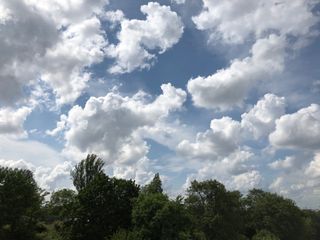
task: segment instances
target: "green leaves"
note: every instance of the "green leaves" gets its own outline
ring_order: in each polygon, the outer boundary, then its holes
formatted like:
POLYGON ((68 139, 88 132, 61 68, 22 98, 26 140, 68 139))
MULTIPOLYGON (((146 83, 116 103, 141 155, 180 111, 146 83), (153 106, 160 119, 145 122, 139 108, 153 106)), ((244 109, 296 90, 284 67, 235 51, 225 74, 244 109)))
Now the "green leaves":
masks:
POLYGON ((152 194, 153 193, 158 193, 162 194, 163 193, 162 184, 159 174, 160 173, 156 173, 152 181, 143 188, 142 191, 146 193, 152 194))
POLYGON ((40 189, 38 187, 34 179, 31 171, 27 170, 0 168, 0 239, 26 240, 35 238, 37 220, 39 216, 40 207, 43 200, 40 189))
POLYGON ((71 171, 75 187, 78 191, 63 189, 52 193, 50 201, 46 205, 42 205, 44 198, 43 191, 39 189, 30 171, 16 169, 0 168, 0 239, 9 240, 155 240, 301 240, 319 240, 320 215, 318 211, 306 210, 302 211, 290 200, 275 194, 256 189, 251 190, 247 196, 243 196, 237 191, 228 191, 223 184, 215 180, 193 181, 188 189, 185 197, 178 196, 175 200, 169 198, 163 191, 161 180, 159 174, 155 175, 152 181, 141 189, 134 181, 108 177, 103 171, 103 161, 95 155, 89 155, 83 160, 71 171), (43 218, 39 219, 40 210, 43 218))
POLYGON ((249 193, 244 202, 245 204, 247 216, 247 228, 250 229, 252 233, 261 231, 262 230, 266 230, 270 232, 281 239, 295 240, 296 239, 298 240, 303 239, 304 225, 302 213, 300 209, 295 205, 293 201, 284 198, 276 194, 266 192, 256 189, 252 189, 249 193))
POLYGON ((71 173, 72 178, 75 188, 79 191, 85 188, 94 178, 100 174, 103 174, 103 170, 104 162, 94 154, 88 154, 86 158, 76 165, 75 168, 71 173))
POLYGON ((230 192, 225 189, 224 185, 215 180, 209 180, 201 182, 193 181, 187 192, 187 196, 185 203, 193 218, 193 224, 199 236, 201 236, 207 239, 227 240, 238 239, 242 229, 243 220, 242 219, 243 211, 240 200, 241 196, 239 192, 230 192))

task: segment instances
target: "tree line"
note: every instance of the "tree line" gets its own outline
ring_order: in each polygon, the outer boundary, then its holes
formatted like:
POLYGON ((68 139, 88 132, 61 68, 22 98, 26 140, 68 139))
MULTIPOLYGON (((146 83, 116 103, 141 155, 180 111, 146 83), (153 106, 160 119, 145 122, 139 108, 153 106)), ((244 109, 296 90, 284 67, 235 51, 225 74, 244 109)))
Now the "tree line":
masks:
POLYGON ((32 172, 28 170, 4 168, 0 166, 0 240, 7 240, 320 240, 320 211, 300 209, 293 201, 284 197, 258 189, 252 189, 245 197, 238 191, 228 191, 223 184, 215 180, 199 181, 193 181, 189 187, 185 195, 172 199, 163 191, 160 177, 157 173, 151 182, 144 186, 139 186, 133 181, 107 176, 103 170, 104 164, 102 160, 92 153, 73 168, 71 175, 75 190, 64 189, 51 193, 49 198, 46 192, 39 188, 33 177, 32 172))

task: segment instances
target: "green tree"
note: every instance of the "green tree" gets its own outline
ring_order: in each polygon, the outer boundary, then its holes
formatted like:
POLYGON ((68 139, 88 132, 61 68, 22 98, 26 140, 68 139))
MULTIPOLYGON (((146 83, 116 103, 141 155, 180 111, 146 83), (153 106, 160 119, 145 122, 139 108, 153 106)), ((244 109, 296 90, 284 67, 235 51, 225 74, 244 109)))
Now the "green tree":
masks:
POLYGON ((174 200, 176 201, 169 200, 167 196, 159 193, 155 193, 149 194, 142 193, 137 200, 134 207, 132 216, 134 228, 134 239, 147 240, 155 240, 178 239, 188 239, 190 227, 190 219, 188 214, 186 210, 180 200, 174 200))
POLYGON ((187 196, 185 203, 192 216, 194 227, 194 234, 196 239, 221 240, 237 240, 241 238, 240 234, 242 230, 242 225, 243 221, 242 217, 243 210, 241 206, 241 194, 236 191, 227 191, 224 186, 224 185, 215 180, 202 181, 204 182, 193 181, 187 192, 187 196))
POLYGON ((49 203, 46 205, 49 211, 48 215, 49 214, 54 218, 61 220, 66 216, 72 207, 72 206, 76 200, 76 192, 72 190, 68 189, 62 189, 52 193, 49 203))
POLYGON ((163 193, 162 185, 162 181, 161 181, 159 173, 156 173, 152 181, 144 187, 142 191, 146 193, 163 193))
POLYGON ((69 211, 69 215, 64 222, 61 233, 68 239, 81 240, 87 239, 94 240, 100 240, 111 236, 119 229, 129 229, 131 226, 131 215, 134 199, 138 197, 139 191, 139 187, 132 181, 114 178, 110 178, 104 174, 102 169, 103 164, 94 154, 94 158, 89 157, 78 164, 72 172, 72 176, 76 179, 74 182, 78 192, 71 211, 69 211))
POLYGON ((0 168, 0 239, 11 240, 27 240, 35 239, 35 237, 40 209, 43 199, 42 192, 38 187, 34 179, 31 171, 27 170, 0 168))
POLYGON ((169 199, 167 195, 163 194, 161 179, 157 173, 153 180, 147 185, 143 189, 135 203, 132 215, 132 219, 134 227, 134 231, 127 235, 127 238, 131 240, 135 239, 144 240, 155 240, 178 239, 188 239, 190 227, 190 218, 182 202, 181 198, 178 198, 174 201, 169 199))
POLYGON ((304 239, 309 240, 316 240, 320 239, 320 211, 312 210, 303 210, 304 219, 305 233, 304 239))
POLYGON ((103 160, 96 155, 94 154, 88 154, 86 158, 76 165, 74 170, 71 171, 71 174, 74 185, 78 192, 79 191, 85 188, 94 178, 103 173, 103 170, 104 164, 103 160))
POLYGON ((276 194, 266 192, 256 189, 252 189, 249 193, 245 199, 245 204, 247 219, 247 231, 248 237, 251 237, 258 232, 262 230, 266 230, 273 234, 282 240, 299 240, 303 239, 304 231, 304 225, 303 216, 301 211, 295 204, 292 200, 286 199, 276 194))

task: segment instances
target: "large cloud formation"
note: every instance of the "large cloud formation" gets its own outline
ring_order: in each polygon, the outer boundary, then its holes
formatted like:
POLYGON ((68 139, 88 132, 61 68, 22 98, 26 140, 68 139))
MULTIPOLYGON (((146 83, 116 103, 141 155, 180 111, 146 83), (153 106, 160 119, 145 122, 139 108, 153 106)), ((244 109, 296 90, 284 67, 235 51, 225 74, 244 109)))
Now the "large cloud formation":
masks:
POLYGON ((104 56, 104 49, 107 45, 107 41, 101 28, 100 20, 94 16, 99 13, 104 5, 108 3, 107 1, 74 1, 68 2, 56 0, 52 1, 14 0, 10 1, 1 1, 0 6, 1 11, 0 18, 0 47, 2 53, 0 57, 0 105, 13 104, 24 98, 31 98, 27 91, 25 91, 25 87, 29 87, 33 85, 37 85, 39 79, 44 81, 50 86, 56 97, 59 105, 67 103, 71 103, 79 97, 86 86, 86 82, 90 79, 90 73, 85 70, 85 68, 102 61, 104 56))
POLYGON ((146 158, 149 148, 144 140, 144 135, 146 128, 154 126, 158 122, 166 118, 172 112, 180 109, 186 98, 186 94, 182 89, 177 89, 170 84, 163 84, 161 87, 163 93, 157 97, 154 101, 149 102, 146 93, 140 92, 130 97, 125 97, 116 92, 111 92, 103 97, 92 97, 88 100, 83 108, 79 106, 74 106, 69 112, 67 116, 62 116, 57 128, 47 133, 55 135, 62 131, 64 132, 64 137, 66 141, 65 149, 65 153, 80 158, 86 154, 93 152, 98 154, 105 159, 106 162, 130 167, 135 164, 140 164, 146 158))
POLYGON ((116 60, 115 64, 108 70, 112 73, 120 73, 131 72, 136 69, 140 69, 149 68, 155 60, 156 56, 153 52, 163 53, 177 43, 182 35, 183 31, 183 24, 179 16, 168 6, 162 6, 156 2, 150 2, 146 5, 141 6, 141 12, 146 15, 146 20, 141 20, 133 19, 129 20, 120 15, 119 19, 119 11, 116 19, 114 14, 107 14, 107 18, 112 21, 120 21, 121 29, 117 37, 120 42, 116 45, 111 45, 107 53, 116 60))
POLYGON ((253 151, 254 149, 248 144, 248 140, 253 139, 261 140, 266 139, 270 133, 275 130, 275 121, 285 113, 285 99, 269 93, 262 98, 249 110, 241 115, 241 122, 225 116, 219 119, 213 119, 210 125, 210 129, 203 132, 199 132, 194 140, 183 140, 177 146, 177 152, 191 162, 190 164, 195 166, 196 172, 191 174, 187 179, 187 183, 195 178, 199 179, 216 178, 225 183, 230 187, 234 189, 247 190, 254 187, 258 187, 262 179, 262 176, 259 170, 252 161, 257 157, 253 151))
POLYGON ((47 49, 53 46, 58 39, 58 33, 53 21, 42 13, 30 7, 24 1, 16 0, 11 1, 0 1, 0 10, 5 14, 0 14, 0 47, 1 51, 0 62, 0 104, 4 103, 5 104, 13 103, 23 96, 22 87, 26 84, 35 80, 36 67, 35 66, 38 59, 44 56, 47 49))
POLYGON ((259 80, 265 80, 282 72, 286 55, 286 49, 298 49, 307 44, 309 38, 318 33, 312 28, 319 20, 312 10, 315 5, 315 1, 302 1, 298 0, 290 1, 270 1, 266 0, 252 1, 239 0, 230 2, 218 0, 203 0, 203 8, 201 12, 198 16, 193 17, 193 21, 199 30, 203 30, 208 32, 212 41, 218 41, 224 44, 241 44, 254 42, 251 51, 251 55, 241 60, 237 59, 232 60, 228 68, 218 70, 217 72, 209 76, 190 79, 188 83, 188 89, 196 106, 212 109, 226 110, 240 105, 247 96, 250 90, 255 87, 259 80))
POLYGON ((226 110, 236 105, 240 106, 243 100, 247 95, 252 86, 259 80, 265 79, 275 73, 282 71, 284 64, 285 39, 276 35, 271 35, 265 39, 259 39, 252 47, 251 56, 241 60, 237 59, 233 60, 229 68, 219 70, 213 75, 206 77, 199 77, 189 80, 187 87, 192 97, 193 101, 196 106, 214 109, 226 110))
POLYGON ((203 0, 203 11, 197 16, 192 18, 198 29, 209 31, 211 39, 220 39, 228 43, 242 43, 252 36, 258 39, 264 36, 271 30, 277 31, 281 35, 304 36, 310 34, 310 28, 318 21, 311 11, 316 1, 309 0, 305 1, 297 0, 286 0, 282 1, 272 0, 238 0, 234 1, 212 0, 203 0))

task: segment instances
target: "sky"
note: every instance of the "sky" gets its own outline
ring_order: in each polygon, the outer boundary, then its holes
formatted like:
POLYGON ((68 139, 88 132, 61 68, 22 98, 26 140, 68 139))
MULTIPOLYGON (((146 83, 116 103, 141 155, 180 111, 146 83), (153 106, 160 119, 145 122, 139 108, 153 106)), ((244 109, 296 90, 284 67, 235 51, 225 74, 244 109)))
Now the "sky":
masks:
POLYGON ((302 208, 320 208, 320 0, 161 0, 157 1, 127 0, 0 0, 0 166, 31 169, 40 187, 50 191, 72 186, 69 173, 72 167, 92 152, 105 160, 105 172, 111 176, 135 180, 138 184, 145 185, 159 171, 166 191, 172 196, 183 194, 192 180, 216 179, 232 190, 238 190, 245 194, 252 188, 259 188, 291 198, 302 208))

